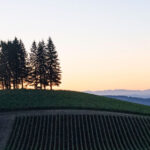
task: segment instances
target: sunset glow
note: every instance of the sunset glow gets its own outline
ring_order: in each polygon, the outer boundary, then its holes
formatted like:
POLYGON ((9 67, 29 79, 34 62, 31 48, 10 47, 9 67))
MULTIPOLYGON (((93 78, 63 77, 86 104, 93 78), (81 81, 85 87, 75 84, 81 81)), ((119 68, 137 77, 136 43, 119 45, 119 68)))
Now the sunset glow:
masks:
POLYGON ((60 61, 62 73, 62 85, 55 89, 77 90, 81 91, 88 90, 120 89, 150 89, 150 12, 150 1, 146 0, 128 0, 124 1, 116 0, 53 0, 27 0, 21 1, 17 0, 9 1, 11 0, 1 1, 0 8, 0 16, 1 20, 0 29, 0 40, 5 40, 12 39, 16 36, 22 39, 28 52, 31 48, 31 44, 34 40, 38 41, 43 39, 46 40, 50 36, 51 36, 56 47, 60 61))

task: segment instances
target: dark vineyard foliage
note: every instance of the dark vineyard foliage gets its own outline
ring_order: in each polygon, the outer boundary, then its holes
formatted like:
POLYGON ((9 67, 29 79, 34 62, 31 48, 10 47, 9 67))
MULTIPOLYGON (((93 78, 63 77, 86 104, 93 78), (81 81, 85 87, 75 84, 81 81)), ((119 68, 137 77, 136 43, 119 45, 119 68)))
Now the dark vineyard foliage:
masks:
POLYGON ((52 40, 49 38, 47 43, 45 45, 44 41, 40 41, 38 44, 34 41, 31 48, 30 53, 27 53, 27 52, 24 45, 22 41, 16 38, 12 41, 6 41, 8 42, 2 41, 0 43, 0 89, 16 89, 23 88, 21 89, 28 88, 42 89, 46 89, 48 88, 52 90, 53 85, 54 86, 58 86, 61 82, 61 73, 60 66, 58 58, 58 55, 52 40))
POLYGON ((107 114, 101 115, 77 115, 59 115, 27 116, 17 117, 14 124, 13 130, 10 137, 5 150, 150 150, 150 118, 146 117, 138 116, 105 115, 107 114))

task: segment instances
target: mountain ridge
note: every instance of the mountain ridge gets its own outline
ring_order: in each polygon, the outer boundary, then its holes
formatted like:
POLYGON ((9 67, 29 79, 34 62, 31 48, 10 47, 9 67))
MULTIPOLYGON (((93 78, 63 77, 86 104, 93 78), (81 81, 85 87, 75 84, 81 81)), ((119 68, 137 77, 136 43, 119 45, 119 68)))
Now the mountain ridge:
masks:
POLYGON ((117 89, 113 90, 102 90, 92 91, 88 90, 83 92, 97 95, 105 96, 107 95, 118 96, 126 96, 140 98, 150 98, 150 89, 144 90, 132 90, 120 89, 117 89))

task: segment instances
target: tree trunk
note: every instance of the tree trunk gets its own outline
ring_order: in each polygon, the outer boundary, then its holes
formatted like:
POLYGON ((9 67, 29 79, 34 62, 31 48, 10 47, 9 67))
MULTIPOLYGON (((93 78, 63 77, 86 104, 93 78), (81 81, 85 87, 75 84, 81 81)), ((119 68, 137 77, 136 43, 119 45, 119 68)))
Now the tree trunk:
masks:
POLYGON ((52 88, 52 84, 50 82, 50 90, 54 90, 52 88))
POLYGON ((37 85, 35 83, 34 88, 37 89, 37 85))
POLYGON ((2 85, 3 91, 5 87, 4 86, 4 81, 2 81, 2 85))
POLYGON ((13 81, 13 89, 15 89, 15 81, 13 81))
POLYGON ((23 79, 22 80, 22 90, 24 88, 23 79))

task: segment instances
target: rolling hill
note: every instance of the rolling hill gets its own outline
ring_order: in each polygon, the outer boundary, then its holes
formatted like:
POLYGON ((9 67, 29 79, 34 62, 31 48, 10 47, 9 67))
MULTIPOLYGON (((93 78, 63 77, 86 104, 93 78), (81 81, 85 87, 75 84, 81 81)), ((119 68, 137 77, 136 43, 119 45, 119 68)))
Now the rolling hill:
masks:
POLYGON ((145 105, 150 106, 150 98, 142 98, 136 97, 122 96, 115 96, 114 96, 109 95, 105 97, 108 97, 121 100, 134 103, 141 104, 145 105))
POLYGON ((68 91, 57 91, 37 90, 7 90, 3 91, 0 91, 0 111, 20 110, 31 109, 49 109, 53 108, 60 109, 64 108, 79 109, 87 109, 102 110, 120 112, 134 113, 145 114, 150 114, 150 107, 138 104, 134 104, 129 102, 126 102, 102 96, 98 96, 90 94, 80 92, 68 91))
POLYGON ((150 107, 148 106, 126 102, 107 97, 93 95, 79 92, 69 91, 57 91, 35 90, 7 90, 3 91, 0 91, 0 150, 119 150, 150 150, 150 107))

